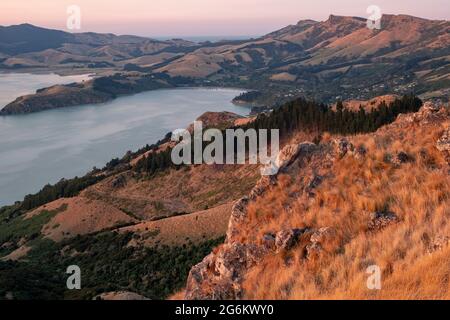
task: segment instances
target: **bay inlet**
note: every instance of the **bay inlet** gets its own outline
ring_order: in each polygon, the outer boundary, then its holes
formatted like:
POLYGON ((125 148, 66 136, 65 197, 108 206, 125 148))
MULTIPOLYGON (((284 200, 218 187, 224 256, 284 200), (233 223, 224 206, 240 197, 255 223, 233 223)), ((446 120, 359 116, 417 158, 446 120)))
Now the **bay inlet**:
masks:
MULTIPOLYGON (((62 178, 70 178, 83 175, 94 167, 103 167, 111 158, 121 157, 129 150, 135 150, 147 144, 155 143, 167 133, 175 129, 184 128, 206 111, 228 111, 243 115, 250 113, 248 108, 232 104, 231 100, 244 91, 237 89, 181 88, 151 91, 118 98, 105 104, 70 107, 17 116, 0 116, 0 206, 11 204, 28 194, 37 192, 47 183, 55 183, 62 178)), ((55 84, 66 83, 83 80, 83 76, 60 77, 55 75, 46 75, 0 74, 0 106, 2 107, 16 97, 28 93, 32 93, 37 89, 55 84)))

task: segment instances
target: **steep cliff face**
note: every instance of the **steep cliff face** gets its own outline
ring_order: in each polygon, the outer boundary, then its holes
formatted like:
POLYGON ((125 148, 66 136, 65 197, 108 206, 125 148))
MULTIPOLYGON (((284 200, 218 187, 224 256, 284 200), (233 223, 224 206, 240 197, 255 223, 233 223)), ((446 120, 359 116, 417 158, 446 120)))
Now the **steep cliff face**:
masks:
POLYGON ((190 271, 185 294, 185 299, 261 299, 384 298, 450 298, 450 287, 448 280, 450 273, 450 184, 448 160, 448 133, 450 120, 448 108, 438 108, 426 103, 416 114, 400 115, 393 124, 380 128, 376 133, 347 137, 333 137, 325 135, 319 144, 307 142, 288 145, 282 150, 279 159, 282 168, 276 176, 261 178, 248 196, 237 201, 233 207, 225 243, 216 249, 190 271), (374 291, 367 288, 366 269, 374 265, 381 269, 383 289, 374 291))

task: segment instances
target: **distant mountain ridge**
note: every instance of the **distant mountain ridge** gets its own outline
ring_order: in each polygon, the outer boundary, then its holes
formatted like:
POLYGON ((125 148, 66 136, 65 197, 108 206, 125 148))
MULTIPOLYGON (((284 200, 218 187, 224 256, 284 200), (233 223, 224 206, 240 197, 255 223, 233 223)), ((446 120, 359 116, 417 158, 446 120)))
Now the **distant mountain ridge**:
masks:
POLYGON ((56 49, 66 44, 73 44, 95 46, 127 44, 147 44, 151 43, 160 44, 171 45, 175 43, 192 45, 192 42, 182 40, 166 41, 155 40, 150 38, 128 35, 116 35, 109 33, 105 34, 101 33, 88 32, 82 33, 72 33, 44 28, 25 23, 25 24, 6 26, 0 26, 0 52, 7 54, 14 55, 32 52, 36 52, 48 49, 56 49))
POLYGON ((450 21, 429 20, 406 15, 385 15, 381 18, 381 30, 372 30, 367 27, 366 18, 339 16, 332 15, 325 21, 302 20, 297 24, 286 27, 259 38, 235 45, 228 44, 218 45, 213 48, 199 48, 156 70, 174 75, 198 78, 223 79, 231 77, 246 77, 250 83, 264 83, 272 86, 291 87, 287 94, 300 95, 309 95, 313 98, 331 101, 337 98, 350 99, 367 99, 377 95, 392 93, 405 93, 412 91, 422 94, 428 93, 432 97, 447 97, 450 84, 450 21))
MULTIPOLYGON (((195 43, 183 40, 160 41, 141 37, 91 33, 69 33, 35 27, 27 24, 0 28, 0 69, 17 70, 38 68, 71 72, 95 72, 99 75, 110 75, 117 72, 128 76, 162 75, 175 79, 182 79, 182 85, 201 86, 230 86, 256 90, 263 92, 252 104, 274 106, 296 97, 303 96, 331 103, 337 100, 365 100, 384 94, 407 94, 413 92, 422 98, 448 101, 450 94, 450 22, 446 20, 431 20, 405 15, 394 15, 384 14, 381 20, 381 29, 369 29, 365 18, 330 15, 326 21, 301 20, 295 25, 291 25, 256 39, 230 41, 195 43)), ((65 105, 56 100, 55 105, 65 105)))

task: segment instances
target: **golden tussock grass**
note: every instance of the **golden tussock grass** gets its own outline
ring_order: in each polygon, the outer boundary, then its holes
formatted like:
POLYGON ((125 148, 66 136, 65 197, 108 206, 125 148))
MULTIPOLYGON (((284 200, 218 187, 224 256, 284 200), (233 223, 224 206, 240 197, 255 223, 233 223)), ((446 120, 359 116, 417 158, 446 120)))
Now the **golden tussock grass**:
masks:
MULTIPOLYGON (((322 154, 311 158, 309 162, 301 161, 293 166, 268 193, 249 206, 249 221, 241 230, 247 242, 260 242, 265 233, 274 233, 285 228, 310 228, 333 227, 337 232, 332 242, 328 243, 319 259, 311 261, 305 259, 300 245, 289 252, 271 255, 247 273, 243 285, 246 299, 450 299, 450 250, 449 245, 435 252, 429 253, 430 243, 437 237, 450 236, 450 181, 447 164, 435 144, 448 122, 420 126, 412 124, 406 130, 390 126, 373 134, 353 136, 349 140, 356 146, 362 145, 369 151, 361 161, 349 155, 330 164, 322 154), (400 221, 376 232, 368 231, 369 214, 377 211, 394 212, 400 221), (382 271, 382 290, 368 290, 366 269, 372 265, 378 265, 382 271), (305 194, 304 187, 311 175, 321 175, 324 181, 313 191, 313 196, 305 194), (401 151, 406 152, 412 161, 399 165, 392 164, 388 159, 401 151)), ((331 140, 331 135, 324 135, 322 142, 331 140)))

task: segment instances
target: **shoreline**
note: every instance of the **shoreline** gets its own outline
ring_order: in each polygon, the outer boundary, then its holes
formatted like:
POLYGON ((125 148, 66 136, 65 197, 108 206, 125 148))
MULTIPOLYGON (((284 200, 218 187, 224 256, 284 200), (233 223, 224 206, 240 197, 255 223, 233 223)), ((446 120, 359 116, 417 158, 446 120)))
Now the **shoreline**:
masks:
MULTIPOLYGON (((92 166, 102 167, 109 161, 114 158, 121 158, 126 155, 126 151, 112 152, 107 151, 108 149, 111 151, 111 143, 114 143, 115 139, 108 142, 106 140, 101 144, 105 146, 105 160, 102 160, 97 164, 85 166, 83 170, 75 174, 75 175, 68 172, 63 173, 56 178, 48 181, 51 183, 56 183, 59 179, 63 177, 67 179, 70 179, 76 176, 84 176, 89 173, 92 166)), ((207 106, 202 110, 193 111, 189 112, 189 117, 194 120, 206 112, 218 112, 227 111, 236 113, 248 117, 251 110, 246 108, 244 111, 235 111, 231 104, 231 99, 223 99, 228 102, 225 104, 218 102, 211 102, 217 107, 209 107, 207 106)), ((134 144, 127 143, 127 150, 131 150, 133 153, 138 151, 147 144, 150 145, 157 143, 159 140, 163 139, 166 133, 170 132, 170 130, 165 130, 164 133, 158 134, 146 135, 142 136, 137 130, 137 134, 141 137, 150 137, 143 142, 142 138, 132 139, 136 141, 134 144)), ((153 90, 154 91, 166 92, 165 95, 173 95, 170 91, 177 90, 190 90, 211 91, 211 93, 206 95, 214 94, 214 91, 234 91, 230 88, 199 88, 201 87, 189 88, 186 87, 182 88, 173 88, 153 90)), ((59 114, 58 118, 64 118, 62 113, 69 111, 69 113, 80 112, 84 112, 84 110, 76 106, 67 108, 72 110, 66 110, 66 108, 51 109, 49 115, 52 118, 59 114)), ((19 121, 21 122, 29 119, 32 121, 35 116, 41 118, 40 113, 30 114, 31 117, 0 117, 0 121, 3 119, 9 123, 9 118, 13 123, 19 121)), ((12 205, 17 201, 23 201, 23 197, 19 196, 16 200, 2 202, 0 208, 6 206, 12 205)), ((38 187, 27 193, 37 193, 46 183, 42 183, 38 187)), ((177 128, 181 125, 174 122, 170 127, 172 130, 177 128)), ((91 110, 98 109, 94 106, 85 105, 82 107, 91 107, 91 110)), ((96 112, 96 114, 104 114, 105 109, 96 112)), ((119 100, 127 98, 130 96, 122 96, 116 99, 119 100)), ((97 158, 94 154, 91 159, 95 159, 97 158)), ((194 106, 192 110, 196 110, 198 108, 194 106)), ((47 116, 44 112, 42 116, 46 117, 47 116)), ((182 91, 180 95, 185 95, 182 91)), ((119 144, 118 149, 122 148, 119 144)), ((100 140, 107 138, 98 138, 100 140)), ((91 111, 87 110, 87 114, 91 111)), ((144 93, 151 93, 149 92, 141 92, 144 93)), ((147 100, 144 98, 140 100, 147 100)), ((174 114, 180 112, 176 111, 174 114)))
MULTIPOLYGON (((150 92, 162 91, 183 90, 200 90, 204 89, 212 91, 240 91, 245 92, 249 89, 245 89, 233 87, 220 87, 198 86, 193 86, 191 87, 181 87, 165 88, 161 88, 134 93, 121 95, 109 100, 103 102, 95 103, 86 103, 84 104, 67 106, 63 107, 53 108, 32 112, 20 113, 6 114, 2 114, 0 108, 0 117, 11 117, 24 116, 32 114, 41 113, 47 111, 58 110, 62 109, 73 108, 84 107, 92 105, 101 106, 106 105, 114 101, 133 96, 150 92)), ((247 108, 249 109, 249 115, 251 110, 255 106, 243 104, 235 103, 232 98, 229 102, 236 106, 247 108)))

